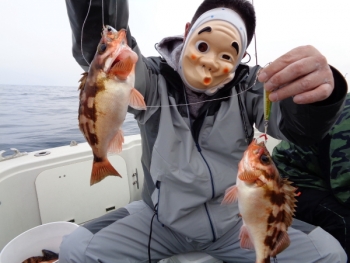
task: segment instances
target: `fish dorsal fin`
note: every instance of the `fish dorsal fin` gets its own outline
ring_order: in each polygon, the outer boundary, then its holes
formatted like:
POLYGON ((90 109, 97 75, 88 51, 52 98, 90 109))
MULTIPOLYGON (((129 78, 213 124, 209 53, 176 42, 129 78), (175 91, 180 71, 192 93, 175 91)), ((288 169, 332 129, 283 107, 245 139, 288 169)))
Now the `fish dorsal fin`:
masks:
POLYGON ((120 79, 123 80, 127 79, 127 78, 133 69, 134 65, 134 63, 133 59, 129 56, 126 58, 118 62, 111 68, 110 73, 116 76, 120 79))
POLYGON ((82 72, 82 76, 79 81, 80 83, 79 88, 78 86, 78 90, 80 90, 80 98, 84 89, 85 84, 88 76, 88 72, 84 72, 83 74, 82 72))
POLYGON ((286 231, 282 231, 284 232, 281 232, 272 251, 271 252, 271 256, 273 257, 277 255, 277 254, 281 252, 285 249, 290 245, 290 241, 288 233, 286 231))
POLYGON ((80 83, 79 87, 78 89, 82 90, 84 87, 87 79, 88 73, 89 72, 85 72, 81 74, 82 76, 79 81, 80 83))
POLYGON ((290 181, 288 181, 285 177, 281 182, 281 184, 280 191, 284 193, 285 195, 285 202, 283 206, 284 214, 284 224, 288 227, 292 224, 293 216, 295 211, 296 203, 297 202, 295 198, 296 194, 296 192, 295 194, 296 188, 292 186, 290 181))
POLYGON ((224 198, 222 202, 222 204, 229 204, 234 202, 237 201, 238 197, 238 189, 235 184, 234 186, 229 187, 226 191, 225 194, 224 198))
POLYGON ((144 98, 141 93, 134 88, 133 87, 130 93, 130 97, 129 106, 130 106, 135 109, 140 110, 146 110, 146 105, 144 101, 144 98))
POLYGON ((240 237, 239 235, 240 240, 240 244, 241 248, 245 249, 254 250, 254 246, 251 240, 247 229, 245 225, 242 225, 241 229, 240 230, 240 237))

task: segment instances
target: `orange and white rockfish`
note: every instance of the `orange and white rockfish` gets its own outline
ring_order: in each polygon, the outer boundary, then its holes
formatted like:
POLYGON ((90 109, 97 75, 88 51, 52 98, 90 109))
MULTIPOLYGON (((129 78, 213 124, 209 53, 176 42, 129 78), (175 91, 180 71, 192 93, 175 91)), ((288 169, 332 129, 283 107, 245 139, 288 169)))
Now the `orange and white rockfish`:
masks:
POLYGON ((240 242, 241 248, 255 250, 256 254, 256 263, 270 263, 270 257, 274 257, 290 245, 290 240, 287 231, 292 222, 292 216, 294 215, 296 203, 295 194, 295 189, 287 179, 281 178, 263 141, 259 143, 255 138, 245 151, 242 159, 239 164, 236 184, 227 189, 223 200, 223 204, 231 203, 238 200, 239 211, 243 221, 243 224, 240 231, 240 242))
POLYGON ((49 250, 47 250, 43 249, 42 252, 43 256, 37 256, 29 258, 23 261, 22 263, 53 263, 57 261, 58 259, 58 254, 49 250))
POLYGON ((121 128, 126 116, 128 105, 139 110, 145 110, 146 107, 143 96, 134 88, 135 78, 135 65, 138 59, 137 55, 127 44, 126 35, 126 31, 122 29, 118 31, 110 26, 106 26, 103 30, 101 39, 97 48, 97 50, 88 72, 83 74, 80 85, 79 123, 79 127, 93 151, 93 163, 90 182, 91 185, 97 183, 109 175, 121 176, 110 163, 107 157, 107 152, 112 152, 116 153, 121 152, 124 139, 123 133, 121 128))

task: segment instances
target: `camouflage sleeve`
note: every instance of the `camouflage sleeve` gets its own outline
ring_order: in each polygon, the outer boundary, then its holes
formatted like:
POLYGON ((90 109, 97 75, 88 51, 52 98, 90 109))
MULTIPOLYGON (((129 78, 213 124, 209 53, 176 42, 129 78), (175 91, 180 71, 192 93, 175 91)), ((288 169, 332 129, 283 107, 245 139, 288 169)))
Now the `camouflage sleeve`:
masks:
POLYGON ((322 190, 331 190, 337 200, 350 208, 350 92, 346 97, 345 106, 339 117, 327 135, 319 144, 315 144, 311 146, 298 146, 292 143, 284 141, 277 145, 273 151, 272 157, 282 177, 287 177, 299 187, 316 188, 322 190))
POLYGON ((330 160, 330 182, 333 193, 338 200, 348 206, 350 206, 350 94, 348 92, 344 109, 337 121, 330 131, 331 140, 329 152, 330 160))
POLYGON ((272 157, 279 171, 281 176, 287 178, 291 181, 297 186, 302 187, 309 187, 314 188, 322 190, 328 189, 324 174, 321 170, 319 163, 319 150, 318 145, 310 146, 305 146, 301 147, 294 144, 286 141, 282 141, 273 149, 272 157))

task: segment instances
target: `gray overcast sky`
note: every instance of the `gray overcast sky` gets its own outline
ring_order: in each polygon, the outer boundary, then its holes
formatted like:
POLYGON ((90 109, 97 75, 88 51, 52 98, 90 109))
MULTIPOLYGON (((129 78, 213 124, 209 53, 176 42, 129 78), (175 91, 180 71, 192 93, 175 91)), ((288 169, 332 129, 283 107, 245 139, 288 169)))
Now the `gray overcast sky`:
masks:
MULTIPOLYGON (((64 0, 0 0, 0 30, 1 34, 0 49, 0 84, 19 85, 77 86, 82 71, 75 61, 71 54, 71 33, 64 0)), ((315 45, 327 58, 329 63, 336 67, 346 78, 349 83, 350 63, 350 37, 349 24, 350 0, 254 0, 257 16, 257 39, 258 63, 263 66, 295 47, 308 44, 315 45)), ((154 49, 154 43, 159 42, 164 36, 183 34, 186 22, 190 21, 196 8, 202 0, 130 0, 130 27, 142 50, 144 55, 158 55, 154 49)), ((248 64, 255 65, 253 43, 248 50, 253 56, 253 61, 248 64)))

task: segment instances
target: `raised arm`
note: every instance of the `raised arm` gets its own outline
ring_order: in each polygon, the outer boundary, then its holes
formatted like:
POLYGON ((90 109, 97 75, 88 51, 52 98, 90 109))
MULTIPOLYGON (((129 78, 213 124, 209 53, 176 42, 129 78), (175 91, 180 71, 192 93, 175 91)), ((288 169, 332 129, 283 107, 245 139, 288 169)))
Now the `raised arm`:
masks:
MULTIPOLYGON (((103 24, 111 26, 118 30, 122 28, 128 29, 128 21, 129 13, 127 0, 103 0, 105 1, 97 0, 66 0, 67 11, 72 31, 73 48, 72 49, 73 55, 79 65, 86 71, 88 70, 89 64, 92 60, 95 54, 97 45, 101 38, 101 35, 103 24), (103 13, 104 15, 102 19, 102 3, 103 5, 103 13)), ((131 37, 130 30, 128 30, 128 43, 131 43, 131 37)))
MULTIPOLYGON (((118 30, 122 29, 127 29, 127 40, 128 44, 131 48, 138 56, 135 72, 135 87, 144 97, 146 105, 159 105, 157 90, 157 69, 149 66, 154 64, 151 59, 143 57, 135 39, 131 35, 130 29, 128 25, 129 11, 128 0, 91 0, 91 5, 89 0, 66 0, 67 11, 72 31, 73 50, 73 55, 78 64, 87 72, 89 68, 89 64, 94 57, 98 43, 100 41, 103 25, 109 25, 118 30), (103 3, 104 16, 102 20, 102 4, 103 3)), ((129 107, 130 112, 140 117, 146 114, 151 114, 152 110, 144 111, 136 110, 129 107)))
MULTIPOLYGON (((305 46, 296 48, 272 62, 271 64, 260 71, 258 80, 264 83, 264 89, 271 91, 270 98, 273 102, 273 109, 269 126, 271 135, 278 138, 288 140, 294 143, 303 145, 310 144, 320 141, 327 133, 339 116, 341 112, 347 91, 347 84, 343 76, 334 68, 328 65, 326 58, 317 50, 311 46, 305 46)), ((259 130, 262 131, 263 127, 261 104, 256 104, 257 118, 256 123, 259 130)))

